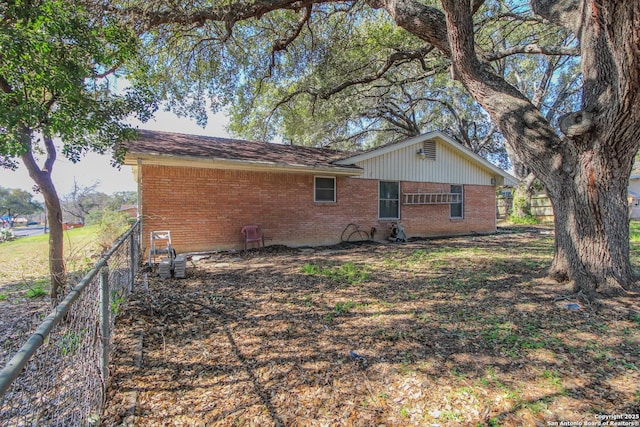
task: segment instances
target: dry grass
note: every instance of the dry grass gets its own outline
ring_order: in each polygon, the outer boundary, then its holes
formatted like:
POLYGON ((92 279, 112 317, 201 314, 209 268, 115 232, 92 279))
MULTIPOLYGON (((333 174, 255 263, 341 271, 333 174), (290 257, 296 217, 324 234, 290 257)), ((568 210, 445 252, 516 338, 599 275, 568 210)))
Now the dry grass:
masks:
POLYGON ((596 414, 640 413, 640 313, 636 294, 601 305, 590 304, 543 277, 552 255, 552 235, 531 230, 510 234, 393 244, 326 248, 308 252, 276 247, 247 254, 219 254, 190 266, 187 279, 163 281, 150 276, 147 289, 140 287, 126 306, 115 337, 116 352, 104 425, 265 426, 306 426, 545 425, 552 421, 595 421, 596 414), (577 310, 568 309, 567 304, 580 304, 577 310))

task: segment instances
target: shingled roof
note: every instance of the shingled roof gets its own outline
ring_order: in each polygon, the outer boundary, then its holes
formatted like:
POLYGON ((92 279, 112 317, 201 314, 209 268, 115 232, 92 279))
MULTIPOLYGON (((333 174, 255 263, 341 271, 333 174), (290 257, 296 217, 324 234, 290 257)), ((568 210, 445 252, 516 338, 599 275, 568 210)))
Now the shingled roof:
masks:
POLYGON ((140 130, 138 139, 129 141, 125 144, 127 151, 125 163, 132 164, 134 159, 141 158, 166 158, 208 161, 225 161, 249 163, 255 165, 264 165, 318 169, 345 169, 360 170, 356 165, 339 165, 334 162, 349 156, 352 153, 328 149, 241 140, 208 136, 202 136, 168 132, 140 130))

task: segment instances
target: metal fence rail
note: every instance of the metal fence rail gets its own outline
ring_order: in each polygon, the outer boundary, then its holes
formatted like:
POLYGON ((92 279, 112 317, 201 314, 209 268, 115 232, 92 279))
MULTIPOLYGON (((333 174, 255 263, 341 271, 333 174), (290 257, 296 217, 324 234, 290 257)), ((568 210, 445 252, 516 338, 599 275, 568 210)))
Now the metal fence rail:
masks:
POLYGON ((114 246, 72 290, 66 297, 45 319, 0 373, 0 427, 11 426, 76 426, 99 425, 108 381, 108 366, 111 337, 115 317, 132 287, 140 262, 140 223, 136 222, 117 242, 114 246))

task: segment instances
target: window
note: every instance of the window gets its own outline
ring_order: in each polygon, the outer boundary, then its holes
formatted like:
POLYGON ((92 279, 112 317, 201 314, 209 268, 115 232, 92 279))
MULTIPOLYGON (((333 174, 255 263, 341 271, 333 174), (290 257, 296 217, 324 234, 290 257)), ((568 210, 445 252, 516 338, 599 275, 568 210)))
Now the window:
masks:
POLYGON ((390 182, 380 181, 379 186, 379 219, 399 219, 399 194, 400 194, 398 182, 390 182))
POLYGON ((451 185, 450 193, 455 194, 460 194, 459 202, 453 203, 450 204, 450 217, 458 219, 463 217, 463 202, 464 198, 463 193, 463 185, 451 185))
POLYGON ((315 177, 314 184, 314 200, 317 202, 335 202, 336 200, 335 194, 336 194, 335 177, 315 177))

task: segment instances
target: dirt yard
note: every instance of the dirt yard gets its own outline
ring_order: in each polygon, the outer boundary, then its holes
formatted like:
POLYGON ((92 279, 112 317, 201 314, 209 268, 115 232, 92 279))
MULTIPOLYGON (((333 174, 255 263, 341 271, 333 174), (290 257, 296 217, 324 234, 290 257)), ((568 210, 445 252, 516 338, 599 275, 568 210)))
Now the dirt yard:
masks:
POLYGON ((427 426, 434 425, 547 426, 549 422, 596 422, 604 416, 632 417, 625 420, 635 422, 640 412, 640 308, 637 294, 600 305, 591 303, 543 277, 552 257, 553 236, 546 230, 528 229, 499 235, 418 241, 405 244, 364 244, 302 250, 274 247, 242 253, 218 254, 189 264, 187 278, 162 280, 149 273, 147 282, 139 285, 118 318, 110 389, 103 424, 107 426, 427 426))

